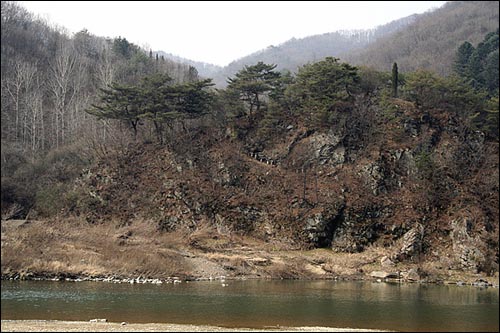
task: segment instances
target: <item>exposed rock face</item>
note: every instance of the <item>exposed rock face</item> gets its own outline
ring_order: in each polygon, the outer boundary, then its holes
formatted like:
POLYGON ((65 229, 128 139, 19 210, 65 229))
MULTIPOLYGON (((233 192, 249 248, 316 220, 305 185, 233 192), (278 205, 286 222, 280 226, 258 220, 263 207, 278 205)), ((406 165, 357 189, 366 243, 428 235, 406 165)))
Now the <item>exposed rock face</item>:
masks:
POLYGON ((420 132, 420 128, 421 124, 420 122, 414 119, 408 118, 403 122, 404 131, 413 137, 414 137, 418 136, 420 132))
POLYGON ((385 192, 384 181, 385 183, 385 175, 384 168, 376 162, 372 162, 361 167, 360 174, 365 180, 366 184, 369 186, 373 194, 376 195, 382 192, 385 192))
POLYGON ((380 261, 381 265, 385 267, 391 267, 395 265, 393 261, 388 257, 387 256, 383 256, 380 261))
POLYGON ((396 164, 396 170, 402 175, 410 175, 416 173, 416 166, 415 159, 411 150, 407 149, 401 149, 393 152, 392 155, 396 164))
POLYGON ((336 252, 348 252, 353 253, 363 251, 364 247, 374 242, 379 236, 383 227, 378 221, 379 218, 391 215, 390 209, 383 207, 372 206, 374 207, 364 207, 360 210, 346 210, 343 212, 341 222, 334 232, 332 243, 332 249, 336 252))
POLYGON ((423 241, 424 235, 424 226, 417 223, 414 227, 404 234, 402 240, 402 244, 398 253, 394 257, 395 260, 403 260, 413 258, 417 255, 422 252, 423 241))
POLYGON ((460 268, 473 271, 477 271, 478 267, 485 261, 485 254, 481 251, 482 243, 479 236, 473 237, 470 235, 471 231, 472 222, 469 217, 461 217, 451 221, 450 225, 452 230, 451 232, 451 236, 453 247, 454 258, 458 264, 460 268))
POLYGON ((330 132, 316 135, 311 139, 311 142, 314 153, 314 157, 319 161, 319 164, 325 164, 336 165, 343 164, 346 159, 346 150, 341 144, 342 137, 333 133, 331 130, 330 132))
MULTIPOLYGON (((212 226, 219 235, 241 234, 254 236, 269 242, 283 242, 289 246, 330 248, 335 252, 359 253, 371 244, 387 249, 384 260, 380 261, 385 270, 390 270, 400 261, 438 257, 433 248, 456 261, 445 265, 473 271, 480 269, 484 262, 495 262, 494 239, 487 240, 480 228, 488 228, 488 237, 498 231, 498 184, 498 165, 488 152, 496 152, 482 133, 460 128, 441 113, 436 119, 423 116, 419 110, 412 109, 398 119, 386 123, 373 138, 381 142, 358 142, 338 128, 326 132, 322 129, 308 129, 300 124, 290 125, 282 136, 259 142, 250 132, 245 140, 212 139, 197 146, 186 146, 194 151, 188 153, 150 147, 144 153, 140 147, 115 163, 110 159, 108 168, 100 168, 82 176, 83 187, 89 195, 89 214, 101 213, 97 217, 103 220, 118 215, 128 221, 136 216, 158 221, 158 229, 166 232, 181 228, 195 231, 198 225, 212 226), (448 225, 440 220, 457 207, 470 208, 469 202, 477 203, 477 211, 485 216, 479 220, 474 210, 472 223, 457 218, 448 225), (446 243, 449 230, 454 247, 441 248, 446 243), (475 233, 468 231, 467 224, 477 225, 475 233), (421 166, 424 153, 428 161, 427 169, 421 166), (424 231, 429 234, 423 247, 424 231), (425 220, 425 226, 413 222, 425 220), (144 166, 138 172, 135 166, 144 166)), ((411 280, 419 280, 418 275, 412 274, 411 280)))
POLYGON ((326 211, 321 213, 314 214, 307 219, 304 229, 309 240, 313 244, 317 247, 328 247, 331 245, 335 229, 339 226, 342 216, 342 212, 344 208, 344 204, 340 204, 337 208, 330 212, 326 211))

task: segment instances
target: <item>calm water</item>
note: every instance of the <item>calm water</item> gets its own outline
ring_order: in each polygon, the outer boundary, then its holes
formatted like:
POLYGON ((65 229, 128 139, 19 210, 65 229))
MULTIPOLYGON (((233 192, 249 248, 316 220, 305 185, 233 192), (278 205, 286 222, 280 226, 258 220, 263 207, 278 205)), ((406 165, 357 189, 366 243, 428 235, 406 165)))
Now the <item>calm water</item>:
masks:
POLYGON ((149 285, 116 284, 92 282, 81 282, 1 281, 1 319, 89 320, 93 318, 105 318, 114 322, 124 321, 141 323, 154 322, 205 324, 234 327, 299 326, 320 326, 387 329, 405 331, 499 331, 499 290, 491 288, 483 289, 472 287, 356 282, 312 281, 227 281, 228 286, 223 287, 220 282, 194 282, 177 284, 149 285))

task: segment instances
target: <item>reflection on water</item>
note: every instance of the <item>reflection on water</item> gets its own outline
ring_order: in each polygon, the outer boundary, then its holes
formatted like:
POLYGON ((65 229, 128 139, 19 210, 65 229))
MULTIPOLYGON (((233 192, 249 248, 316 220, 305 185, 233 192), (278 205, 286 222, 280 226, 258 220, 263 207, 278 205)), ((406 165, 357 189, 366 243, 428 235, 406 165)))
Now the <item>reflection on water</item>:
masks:
POLYGON ((225 287, 219 282, 197 282, 157 285, 140 285, 81 282, 1 281, 1 319, 30 319, 87 320, 94 318, 106 318, 110 321, 190 323, 238 327, 290 326, 322 326, 389 329, 404 331, 499 331, 499 289, 470 287, 359 282, 313 281, 228 281, 225 287))

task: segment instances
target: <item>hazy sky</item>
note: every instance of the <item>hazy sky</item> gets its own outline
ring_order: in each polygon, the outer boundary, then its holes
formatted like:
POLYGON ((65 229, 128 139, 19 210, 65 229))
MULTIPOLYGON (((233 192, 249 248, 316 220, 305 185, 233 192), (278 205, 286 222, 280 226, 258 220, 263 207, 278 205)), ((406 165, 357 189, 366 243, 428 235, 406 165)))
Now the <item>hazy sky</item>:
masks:
POLYGON ((160 50, 194 60, 207 62, 219 65, 225 65, 232 61, 271 45, 278 45, 293 37, 297 38, 344 29, 368 29, 416 13, 422 13, 430 9, 442 6, 446 1, 307 1, 291 1, 237 2, 217 1, 213 2, 165 1, 159 2, 147 1, 18 1, 31 12, 46 18, 52 23, 67 28, 72 34, 85 28, 95 35, 106 37, 116 37, 121 36, 138 45, 155 50, 160 50))

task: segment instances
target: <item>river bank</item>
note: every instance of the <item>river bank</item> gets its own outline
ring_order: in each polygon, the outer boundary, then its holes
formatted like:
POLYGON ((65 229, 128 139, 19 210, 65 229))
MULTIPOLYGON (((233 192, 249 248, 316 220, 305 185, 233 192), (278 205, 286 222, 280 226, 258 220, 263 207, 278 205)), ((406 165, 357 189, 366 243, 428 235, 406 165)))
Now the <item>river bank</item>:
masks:
POLYGON ((174 332, 257 332, 261 331, 270 332, 380 332, 383 330, 375 330, 344 328, 321 327, 317 326, 313 327, 267 327, 263 329, 239 328, 231 328, 215 326, 201 325, 192 325, 161 323, 149 323, 145 324, 125 323, 99 322, 67 321, 41 320, 1 320, 2 332, 167 332, 165 331, 174 332))
POLYGON ((231 234, 224 234, 210 229, 200 230, 190 234, 180 232, 158 233, 150 223, 139 221, 127 226, 114 223, 95 225, 90 225, 77 220, 60 221, 2 221, 1 264, 1 279, 9 280, 99 281, 113 283, 147 283, 158 284, 190 281, 260 279, 340 280, 349 281, 355 280, 470 285, 481 287, 499 286, 498 272, 493 276, 454 267, 446 255, 446 249, 439 249, 444 254, 436 259, 428 258, 395 262, 390 260, 390 250, 383 247, 369 247, 361 253, 339 253, 326 248, 308 250, 297 248, 288 243, 267 242, 263 240, 231 234))

